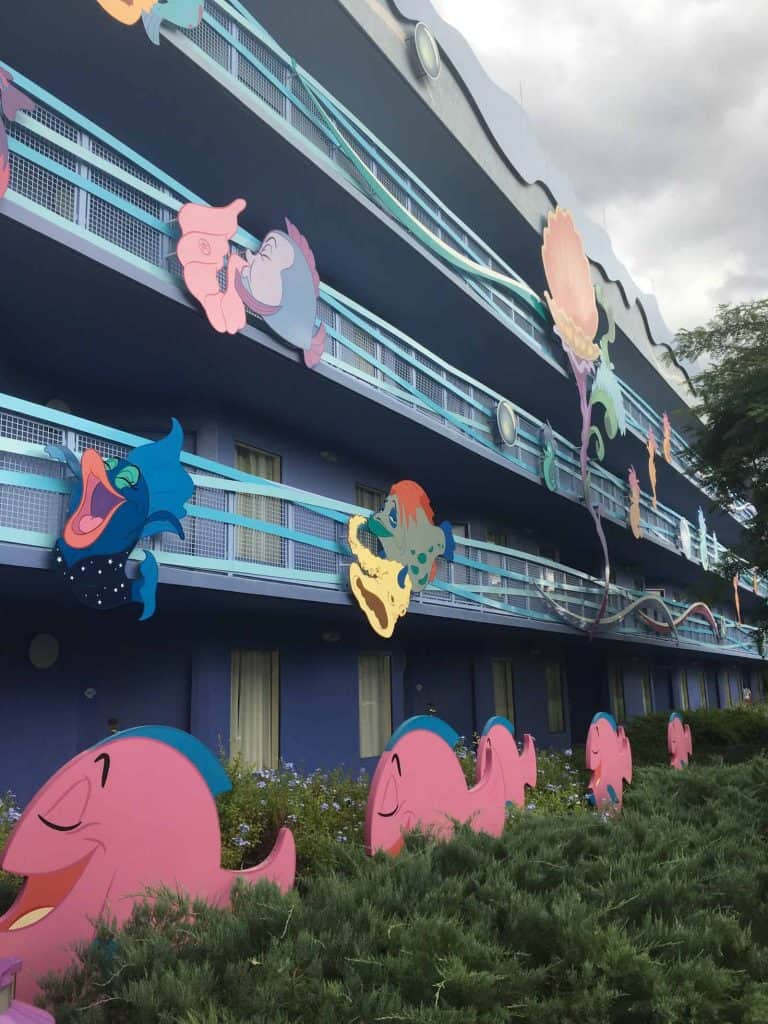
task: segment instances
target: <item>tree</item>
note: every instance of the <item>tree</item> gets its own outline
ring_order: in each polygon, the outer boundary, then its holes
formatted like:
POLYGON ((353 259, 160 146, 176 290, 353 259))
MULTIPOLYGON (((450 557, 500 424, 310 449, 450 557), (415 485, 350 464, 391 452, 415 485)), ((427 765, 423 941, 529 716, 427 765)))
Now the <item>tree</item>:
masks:
MULTIPOLYGON (((738 305, 720 305, 707 325, 679 332, 675 355, 690 360, 704 357, 704 367, 694 378, 702 423, 691 439, 692 449, 691 465, 711 489, 719 503, 726 506, 739 502, 750 502, 758 512, 747 525, 742 540, 732 553, 763 575, 768 575, 768 298, 738 305)), ((721 568, 724 575, 732 574, 737 565, 730 557, 721 568)))

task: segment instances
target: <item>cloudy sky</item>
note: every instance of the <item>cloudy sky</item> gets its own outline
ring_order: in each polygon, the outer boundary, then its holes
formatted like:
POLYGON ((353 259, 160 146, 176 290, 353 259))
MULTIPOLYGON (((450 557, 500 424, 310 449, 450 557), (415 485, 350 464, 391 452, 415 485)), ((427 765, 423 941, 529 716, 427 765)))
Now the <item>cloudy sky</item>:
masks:
POLYGON ((580 0, 543 0, 535 4, 522 0, 434 0, 442 15, 463 32, 494 78, 522 103, 547 151, 569 177, 591 217, 607 228, 617 255, 642 290, 655 293, 671 330, 707 322, 717 304, 768 296, 768 11, 765 0, 580 0))

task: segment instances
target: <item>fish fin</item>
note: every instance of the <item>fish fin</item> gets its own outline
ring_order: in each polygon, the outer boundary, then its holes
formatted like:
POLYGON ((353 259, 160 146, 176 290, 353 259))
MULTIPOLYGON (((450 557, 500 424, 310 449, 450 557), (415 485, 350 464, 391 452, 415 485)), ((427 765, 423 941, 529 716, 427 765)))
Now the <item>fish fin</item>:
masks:
POLYGON ((455 557, 455 540, 452 531, 452 527, 449 521, 445 521, 439 525, 439 529, 443 532, 445 539, 445 549, 443 556, 447 561, 452 562, 455 557))
POLYGON ((185 537, 184 530, 179 520, 173 513, 166 511, 158 511, 149 516, 146 521, 141 536, 146 537, 154 535, 161 532, 174 532, 182 541, 185 537))
POLYGON ((321 324, 317 331, 314 335, 309 349, 304 351, 304 360, 307 367, 312 368, 320 362, 325 349, 326 331, 325 324, 321 324))
POLYGON ((618 804, 618 797, 614 788, 612 785, 608 784, 607 787, 607 791, 613 805, 618 804))
POLYGON ((157 4, 149 11, 142 12, 142 21, 147 35, 152 43, 159 46, 160 42, 160 28, 164 19, 163 16, 162 5, 157 4))
POLYGON ((53 459, 60 462, 64 462, 70 470, 77 478, 81 478, 81 468, 80 463, 76 455, 72 450, 65 446, 53 445, 46 445, 45 452, 53 459))
POLYGON ((132 596, 136 602, 142 604, 143 608, 139 621, 143 621, 150 618, 154 614, 156 607, 156 593, 159 574, 158 565, 154 556, 150 551, 146 551, 144 560, 139 567, 139 575, 132 585, 132 596))

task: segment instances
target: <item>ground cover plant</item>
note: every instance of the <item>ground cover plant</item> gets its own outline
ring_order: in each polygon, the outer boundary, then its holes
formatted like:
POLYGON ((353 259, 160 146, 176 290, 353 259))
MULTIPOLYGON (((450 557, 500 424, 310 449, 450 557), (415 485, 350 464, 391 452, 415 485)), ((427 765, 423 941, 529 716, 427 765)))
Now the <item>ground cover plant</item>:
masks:
MULTIPOLYGON (((569 791, 543 789, 561 806, 513 811, 503 837, 495 839, 461 828, 450 844, 412 835, 399 859, 367 858, 359 841, 322 840, 317 862, 307 847, 297 890, 284 897, 268 885, 236 890, 233 914, 167 894, 137 908, 130 923, 114 936, 106 930, 71 971, 45 984, 45 997, 58 1022, 225 1024, 311 1022, 318 1024, 371 1024, 375 1021, 583 1023, 704 1024, 711 1022, 765 1022, 768 1015, 768 758, 761 755, 739 765, 640 768, 626 794, 624 815, 611 818, 568 803, 569 791)), ((319 837, 332 835, 344 812, 343 797, 328 824, 314 809, 319 837)), ((233 840, 242 808, 235 795, 222 813, 233 840)), ((280 801, 265 796, 265 821, 280 801)))
MULTIPOLYGON (((734 708, 718 709, 700 709, 682 713, 685 721, 691 728, 693 740, 693 759, 698 763, 715 760, 733 763, 746 760, 768 748, 768 704, 742 704, 734 708)), ((667 747, 666 735, 669 711, 632 719, 625 725, 632 747, 634 765, 658 765, 665 758, 667 747)))

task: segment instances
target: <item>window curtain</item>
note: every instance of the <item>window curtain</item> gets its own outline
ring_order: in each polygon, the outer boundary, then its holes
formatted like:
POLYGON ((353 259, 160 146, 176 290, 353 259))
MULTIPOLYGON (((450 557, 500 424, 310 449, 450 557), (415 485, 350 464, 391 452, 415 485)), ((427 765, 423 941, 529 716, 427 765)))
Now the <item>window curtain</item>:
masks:
MULTIPOLYGON (((246 527, 236 527, 236 559, 271 565, 282 565, 282 538, 246 527)), ((281 482, 281 462, 280 457, 243 445, 236 445, 236 465, 239 470, 275 482, 281 482)), ((259 495, 237 494, 236 514, 276 525, 282 525, 282 503, 279 499, 259 495)))
POLYGON ((550 662, 546 668, 546 677, 548 728, 550 733, 559 733, 564 731, 565 727, 564 721, 563 688, 560 662, 550 662))
POLYGON ((279 759, 279 687, 278 656, 276 651, 236 650, 232 652, 231 673, 230 755, 240 754, 246 762, 258 768, 277 768, 279 759))
POLYGON ((610 694, 611 712, 618 725, 624 722, 626 718, 623 672, 620 667, 615 666, 611 668, 610 681, 610 694))
POLYGON ((389 655, 377 654, 366 654, 359 657, 359 718, 360 752, 361 758, 377 756, 382 752, 392 733, 391 692, 391 661, 389 655))
POLYGON ((651 683, 651 679, 649 671, 646 668, 643 672, 641 684, 642 687, 643 713, 647 715, 653 712, 653 699, 651 683))
POLYGON ((502 659, 495 659, 492 666, 493 675, 495 713, 505 717, 515 726, 514 686, 513 675, 513 664, 510 660, 502 659))

